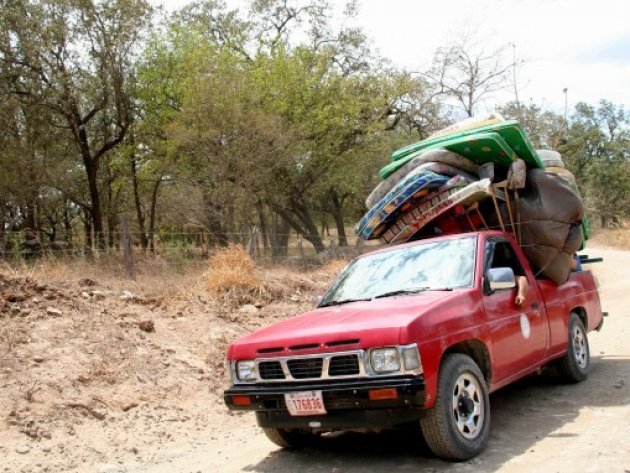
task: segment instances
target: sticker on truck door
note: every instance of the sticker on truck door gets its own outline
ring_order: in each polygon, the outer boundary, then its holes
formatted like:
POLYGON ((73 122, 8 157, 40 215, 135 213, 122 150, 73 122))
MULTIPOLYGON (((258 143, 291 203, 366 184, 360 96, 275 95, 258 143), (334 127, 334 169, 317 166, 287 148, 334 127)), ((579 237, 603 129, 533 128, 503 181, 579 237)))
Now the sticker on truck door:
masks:
POLYGON ((522 334, 525 339, 529 339, 529 338, 531 334, 531 328, 529 320, 526 314, 521 312, 520 317, 520 325, 522 334))
POLYGON ((323 400, 322 391, 306 391, 302 392, 287 393, 284 395, 286 406, 291 416, 302 416, 323 415, 327 414, 323 400))

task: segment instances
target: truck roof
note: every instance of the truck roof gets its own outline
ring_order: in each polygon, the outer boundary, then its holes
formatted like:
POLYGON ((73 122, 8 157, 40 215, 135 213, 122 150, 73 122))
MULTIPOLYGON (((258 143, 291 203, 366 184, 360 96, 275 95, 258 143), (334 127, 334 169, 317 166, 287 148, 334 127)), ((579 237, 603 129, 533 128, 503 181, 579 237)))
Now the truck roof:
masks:
POLYGON ((475 231, 463 233, 456 233, 413 241, 405 243, 380 247, 374 250, 358 256, 359 258, 365 256, 381 253, 407 247, 414 246, 434 242, 473 237, 477 237, 484 234, 486 237, 493 236, 498 236, 513 239, 513 237, 511 233, 498 230, 482 230, 480 231, 475 231))

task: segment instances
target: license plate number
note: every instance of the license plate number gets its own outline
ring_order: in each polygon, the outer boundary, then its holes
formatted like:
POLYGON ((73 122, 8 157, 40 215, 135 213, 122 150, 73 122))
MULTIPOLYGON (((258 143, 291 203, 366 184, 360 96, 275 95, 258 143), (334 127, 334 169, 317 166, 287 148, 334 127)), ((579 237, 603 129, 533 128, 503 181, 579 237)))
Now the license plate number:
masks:
POLYGON ((323 401, 322 391, 305 391, 303 392, 286 393, 284 396, 286 405, 291 416, 304 416, 321 415, 327 413, 323 401))

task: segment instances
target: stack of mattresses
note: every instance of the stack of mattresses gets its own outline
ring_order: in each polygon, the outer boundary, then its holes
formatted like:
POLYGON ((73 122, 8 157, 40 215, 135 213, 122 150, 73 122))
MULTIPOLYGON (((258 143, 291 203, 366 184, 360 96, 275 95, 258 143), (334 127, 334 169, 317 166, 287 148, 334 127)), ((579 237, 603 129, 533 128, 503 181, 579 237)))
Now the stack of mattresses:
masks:
MULTIPOLYGON (((504 180, 513 192, 529 195, 522 187, 526 187, 525 172, 529 178, 531 170, 540 170, 552 180, 569 177, 560 157, 546 152, 541 153, 550 164, 549 173, 544 173, 545 165, 518 121, 506 121, 495 113, 479 119, 468 119, 436 133, 427 139, 399 149, 392 154, 390 163, 380 170, 381 181, 365 201, 368 210, 355 227, 356 234, 364 240, 379 239, 389 245, 445 233, 462 232, 493 227, 500 221, 502 227, 525 236, 538 245, 531 235, 537 233, 541 220, 554 220, 554 201, 541 206, 533 205, 526 198, 510 202, 508 190, 496 193, 496 183, 504 180), (532 208, 550 210, 551 214, 538 214, 539 218, 529 212, 532 208), (511 224, 503 225, 502 215, 508 206, 506 213, 511 224), (536 224, 526 229, 530 219, 536 224), (514 179, 514 173, 519 173, 521 177, 514 179), (523 212, 527 218, 519 218, 523 212), (502 201, 503 210, 498 210, 502 201), (514 222, 514 214, 519 221, 514 222)), ((554 276, 564 273, 556 269, 566 264, 566 258, 561 258, 549 251, 542 251, 543 256, 532 261, 535 269, 542 275, 554 260, 554 276)), ((573 231, 567 227, 553 243, 563 253, 575 252, 573 231), (570 244, 564 244, 570 238, 570 244)), ((564 223, 569 226, 581 223, 583 216, 579 195, 574 192, 580 205, 576 212, 563 212, 564 223)), ((569 199, 568 207, 575 208, 575 200, 569 199)), ((542 246, 550 242, 543 238, 542 246)), ((541 192, 537 195, 555 194, 541 192)))

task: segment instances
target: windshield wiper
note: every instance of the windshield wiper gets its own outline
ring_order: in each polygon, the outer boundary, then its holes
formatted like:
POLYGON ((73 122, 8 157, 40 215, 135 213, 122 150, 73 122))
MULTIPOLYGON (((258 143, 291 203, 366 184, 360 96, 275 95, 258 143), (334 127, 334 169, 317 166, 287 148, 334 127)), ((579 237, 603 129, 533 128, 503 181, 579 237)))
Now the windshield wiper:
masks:
POLYGON ((370 301, 375 299, 407 294, 414 294, 429 291, 451 291, 454 289, 450 287, 437 287, 424 286, 420 287, 401 289, 391 291, 371 297, 363 298, 336 300, 329 301, 319 305, 318 308, 326 307, 361 301, 370 301))
POLYGON ((352 299, 336 300, 328 301, 319 305, 318 308, 328 307, 331 306, 340 305, 348 303, 363 301, 369 301, 373 299, 371 298, 355 298, 357 299, 352 299))
POLYGON ((439 288, 435 287, 424 286, 422 287, 400 289, 388 292, 374 296, 374 299, 381 298, 389 297, 397 295, 414 294, 423 292, 428 291, 452 291, 454 288, 447 287, 443 287, 439 288))

